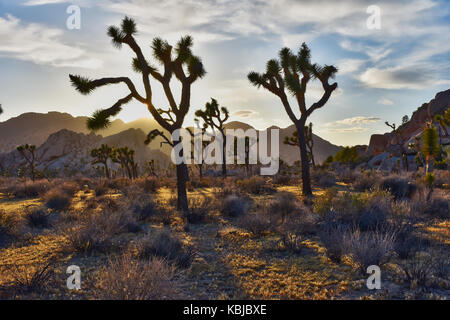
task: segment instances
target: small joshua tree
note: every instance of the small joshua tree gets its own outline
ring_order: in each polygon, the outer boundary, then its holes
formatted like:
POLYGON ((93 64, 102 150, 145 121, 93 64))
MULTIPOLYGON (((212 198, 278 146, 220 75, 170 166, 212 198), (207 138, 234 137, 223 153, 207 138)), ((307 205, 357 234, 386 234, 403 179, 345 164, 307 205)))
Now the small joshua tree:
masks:
MULTIPOLYGON (((313 168, 315 168, 315 162, 314 158, 313 149, 314 144, 312 130, 312 124, 310 121, 309 125, 304 127, 306 143, 308 150, 308 158, 311 162, 313 168)), ((298 136, 298 135, 297 131, 294 131, 291 137, 287 136, 286 136, 283 142, 285 144, 299 147, 298 136)))
POLYGON ((33 182, 35 180, 36 174, 35 163, 36 159, 36 155, 35 153, 36 149, 35 145, 34 145, 24 144, 26 145, 21 145, 17 147, 17 150, 25 160, 30 170, 30 176, 33 182))
POLYGON ((279 97, 287 114, 296 127, 297 131, 301 159, 302 181, 302 193, 306 196, 312 196, 310 173, 308 156, 305 133, 303 129, 309 116, 316 110, 324 106, 337 86, 336 82, 330 84, 329 80, 334 77, 337 72, 337 68, 331 65, 320 66, 310 61, 310 50, 304 42, 300 48, 299 52, 295 54, 288 48, 281 49, 279 53, 279 60, 273 59, 267 62, 265 74, 250 72, 247 77, 251 83, 259 88, 261 86, 275 95, 279 97), (314 103, 307 109, 305 97, 307 85, 311 79, 317 79, 321 82, 324 92, 320 100, 314 103), (300 113, 300 118, 296 116, 286 94, 286 89, 295 97, 300 113))
POLYGON ((134 159, 134 157, 135 151, 126 147, 122 147, 114 150, 112 157, 112 161, 120 164, 123 169, 125 169, 130 180, 137 178, 137 164, 134 159))
MULTIPOLYGON (((407 156, 407 151, 404 146, 405 142, 405 138, 402 134, 400 127, 397 128, 395 123, 390 124, 387 120, 385 124, 393 130, 392 132, 393 132, 395 139, 394 141, 396 145, 398 145, 400 149, 402 162, 403 162, 403 167, 407 170, 405 171, 409 171, 408 161, 407 156)), ((409 121, 409 117, 406 115, 402 117, 402 125, 404 125, 409 121)))
POLYGON ((422 138, 422 150, 421 148, 422 153, 425 158, 425 175, 432 171, 432 161, 433 157, 437 156, 440 150, 438 142, 438 134, 436 129, 431 122, 426 125, 423 131, 422 138))
POLYGON ((196 110, 195 115, 203 120, 213 131, 217 130, 220 132, 222 141, 222 174, 224 177, 227 175, 226 160, 226 152, 225 154, 226 146, 226 138, 224 124, 228 120, 229 116, 229 111, 224 107, 220 107, 216 99, 211 98, 211 102, 207 102, 205 106, 205 110, 196 110))
MULTIPOLYGON (((88 121, 88 127, 93 130, 107 127, 110 123, 110 117, 115 116, 122 110, 122 106, 134 99, 143 104, 162 128, 171 134, 182 127, 185 117, 189 110, 192 84, 206 74, 201 59, 192 53, 193 39, 189 36, 182 37, 174 47, 160 38, 154 38, 151 46, 154 58, 165 69, 162 73, 146 59, 134 36, 137 32, 136 23, 132 18, 124 17, 120 28, 113 26, 109 27, 108 32, 114 46, 120 48, 125 44, 134 52, 135 56, 132 61, 133 70, 141 74, 145 95, 140 95, 133 82, 127 77, 104 78, 93 80, 76 75, 70 75, 71 82, 75 88, 83 94, 88 94, 99 87, 112 84, 125 84, 130 92, 124 97, 118 100, 112 107, 97 111, 93 115, 88 121), (157 108, 154 103, 152 86, 150 82, 151 77, 161 85, 168 102, 168 109, 157 108), (181 96, 178 104, 175 99, 170 83, 174 75, 181 85, 181 96)), ((187 172, 186 164, 184 161, 176 165, 178 198, 177 207, 186 212, 188 211, 188 204, 186 188, 187 172)), ((159 135, 163 136, 163 132, 157 130, 150 132, 147 142, 159 135)), ((179 157, 184 157, 182 148, 179 157)), ((172 141, 172 145, 179 141, 172 141)))
POLYGON ((91 157, 95 158, 94 159, 91 163, 93 165, 98 164, 102 164, 104 168, 104 172, 107 179, 110 179, 111 175, 110 173, 110 169, 108 165, 108 161, 114 157, 114 149, 103 143, 100 147, 95 149, 91 150, 91 157))

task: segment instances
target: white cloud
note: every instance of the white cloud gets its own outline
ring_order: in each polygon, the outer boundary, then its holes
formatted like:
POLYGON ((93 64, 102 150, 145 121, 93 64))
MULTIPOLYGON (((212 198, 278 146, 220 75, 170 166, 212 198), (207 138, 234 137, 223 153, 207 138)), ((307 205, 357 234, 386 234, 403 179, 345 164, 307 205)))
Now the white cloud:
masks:
POLYGON ((339 74, 345 74, 352 73, 359 70, 361 66, 365 63, 365 60, 359 59, 346 59, 338 62, 337 65, 339 74))
POLYGON ((378 100, 378 103, 385 105, 393 105, 393 102, 390 100, 386 98, 380 98, 382 99, 378 100))
POLYGON ((330 128, 329 127, 328 132, 333 133, 358 133, 367 131, 367 128, 357 127, 350 127, 348 128, 330 128))
POLYGON ((435 86, 445 84, 449 84, 450 80, 438 79, 433 70, 429 70, 425 68, 416 66, 417 67, 401 68, 386 68, 382 69, 378 68, 369 68, 359 76, 361 82, 368 87, 386 89, 422 89, 431 86, 435 86))
POLYGON ((37 64, 50 65, 57 67, 70 67, 97 68, 101 66, 102 62, 98 59, 89 57, 86 51, 79 47, 68 45, 62 40, 63 36, 63 31, 59 29, 51 28, 36 23, 24 24, 18 19, 10 14, 4 18, 0 17, 0 37, 2 40, 0 43, 0 56, 5 57, 12 57, 21 60, 33 62, 37 64))
POLYGON ((345 125, 365 124, 377 122, 381 120, 379 117, 374 117, 358 116, 354 116, 356 117, 347 118, 329 123, 325 124, 328 126, 345 125))
POLYGON ((258 114, 256 111, 252 110, 237 110, 239 111, 235 111, 232 115, 236 117, 244 118, 248 118, 252 116, 254 116, 258 114))

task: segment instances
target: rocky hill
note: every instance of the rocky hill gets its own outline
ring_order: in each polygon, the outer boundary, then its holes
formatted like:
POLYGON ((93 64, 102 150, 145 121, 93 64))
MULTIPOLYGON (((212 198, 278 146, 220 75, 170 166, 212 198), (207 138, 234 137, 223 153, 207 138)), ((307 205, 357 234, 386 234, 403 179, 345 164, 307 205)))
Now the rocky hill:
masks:
MULTIPOLYGON (((413 141, 416 136, 420 135, 424 128, 427 120, 437 114, 443 114, 446 109, 450 108, 450 89, 437 93, 434 99, 427 103, 422 104, 412 115, 410 120, 406 123, 400 126, 397 130, 397 134, 401 136, 406 148, 408 143, 413 141)), ((367 150, 368 154, 372 156, 389 151, 394 153, 398 153, 395 147, 396 143, 396 138, 394 132, 390 132, 383 134, 375 134, 371 136, 369 146, 367 150)))
MULTIPOLYGON (((106 137, 92 133, 88 134, 74 132, 66 129, 63 129, 50 135, 46 141, 36 149, 37 169, 41 171, 52 172, 62 175, 82 174, 89 175, 95 173, 91 164, 92 159, 89 152, 102 144, 106 144, 117 147, 123 146, 127 146, 135 151, 135 159, 142 170, 150 159, 154 159, 159 167, 166 167, 170 162, 168 156, 159 150, 152 149, 144 144, 145 139, 145 135, 143 131, 139 129, 128 129, 117 134, 106 137)), ((16 172, 20 167, 25 165, 25 161, 18 152, 15 150, 8 153, 0 154, 1 171, 16 172)), ((117 170, 117 165, 113 166, 117 170)))

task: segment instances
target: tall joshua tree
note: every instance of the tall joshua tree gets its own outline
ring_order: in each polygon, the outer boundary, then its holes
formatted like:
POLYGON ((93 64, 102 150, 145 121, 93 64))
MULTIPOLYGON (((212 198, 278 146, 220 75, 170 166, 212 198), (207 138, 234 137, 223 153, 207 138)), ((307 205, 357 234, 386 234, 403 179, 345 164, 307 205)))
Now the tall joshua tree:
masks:
POLYGON ((91 157, 95 158, 94 159, 91 163, 92 164, 102 164, 104 167, 105 175, 107 179, 109 179, 111 175, 110 174, 110 169, 108 165, 108 160, 110 159, 112 160, 114 156, 115 150, 111 147, 103 143, 100 147, 95 149, 91 150, 91 157))
POLYGON ((222 137, 222 174, 224 177, 227 175, 226 160, 226 138, 224 124, 229 118, 229 111, 224 107, 220 107, 216 99, 211 98, 211 102, 207 102, 205 106, 205 110, 197 110, 195 113, 196 116, 200 118, 210 127, 214 130, 218 130, 222 137))
MULTIPOLYGON (((309 125, 304 127, 306 143, 306 145, 308 149, 308 157, 311 162, 313 168, 315 168, 315 162, 313 152, 314 143, 313 139, 312 128, 312 124, 310 121, 309 125)), ((286 136, 283 142, 285 144, 293 146, 299 146, 298 138, 298 134, 295 130, 292 135, 293 136, 286 136)))
POLYGON ((35 165, 36 157, 35 153, 36 149, 35 145, 34 145, 24 144, 26 145, 21 145, 17 147, 17 150, 25 160, 28 165, 30 169, 30 176, 33 182, 35 179, 36 174, 35 165))
MULTIPOLYGON (((194 40, 189 36, 182 37, 174 47, 160 38, 154 38, 152 44, 153 58, 165 69, 161 72, 146 59, 134 36, 137 32, 136 24, 133 19, 126 17, 122 20, 121 27, 109 26, 108 33, 114 46, 120 48, 125 44, 134 52, 135 56, 132 61, 132 66, 135 71, 141 74, 145 94, 141 95, 137 90, 133 82, 127 77, 105 78, 94 80, 76 75, 70 75, 71 82, 75 88, 83 94, 89 94, 96 88, 111 84, 125 84, 129 90, 129 94, 117 101, 112 107, 96 111, 88 121, 88 127, 93 130, 103 128, 109 125, 111 117, 116 115, 122 110, 122 106, 134 99, 143 104, 162 128, 172 134, 176 129, 181 129, 186 115, 190 107, 191 87, 194 82, 206 74, 201 59, 193 54, 191 50, 194 40), (161 85, 168 102, 168 109, 157 108, 152 98, 152 86, 150 82, 151 77, 161 85), (181 96, 177 104, 170 85, 173 74, 181 85, 181 96)), ((177 207, 185 211, 189 210, 186 191, 186 164, 183 162, 176 165, 177 177, 178 200, 177 207)), ((183 157, 182 148, 179 156, 183 157)), ((148 133, 154 137, 156 133, 148 133)), ((157 135, 163 132, 157 131, 157 135)), ((179 141, 171 141, 174 143, 179 141)))
POLYGON ((316 110, 324 106, 329 99, 332 93, 337 87, 337 83, 329 83, 330 78, 334 78, 338 68, 331 65, 320 66, 316 64, 311 63, 310 54, 310 50, 304 42, 296 55, 288 48, 281 49, 279 53, 279 60, 273 58, 267 62, 265 73, 249 72, 248 77, 249 81, 258 88, 262 87, 279 97, 287 114, 296 127, 297 131, 301 160, 302 180, 302 191, 305 196, 312 196, 308 156, 305 133, 303 129, 309 116, 316 110), (317 79, 321 82, 324 92, 320 100, 314 103, 309 107, 306 106, 305 95, 307 89, 307 85, 311 79, 317 79), (296 116, 286 93, 286 89, 294 96, 300 112, 300 118, 296 116))

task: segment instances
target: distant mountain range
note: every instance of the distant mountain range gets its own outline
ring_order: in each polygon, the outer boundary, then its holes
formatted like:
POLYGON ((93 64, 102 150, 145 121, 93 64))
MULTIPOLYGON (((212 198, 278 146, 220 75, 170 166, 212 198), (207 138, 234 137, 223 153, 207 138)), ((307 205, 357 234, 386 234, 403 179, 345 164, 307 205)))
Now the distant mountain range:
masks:
MULTIPOLYGON (((0 167, 12 169, 20 165, 23 161, 15 149, 19 145, 27 143, 37 145, 37 153, 40 163, 40 169, 64 169, 81 172, 90 171, 90 150, 104 143, 113 146, 128 146, 136 151, 136 158, 142 167, 151 159, 157 160, 160 164, 169 163, 170 147, 164 144, 160 145, 161 139, 157 139, 147 146, 143 143, 148 132, 156 128, 162 130, 155 120, 148 118, 126 123, 121 120, 114 120, 108 128, 94 133, 90 132, 86 127, 87 117, 74 117, 67 113, 51 112, 45 114, 41 113, 25 113, 19 116, 0 123, 0 167)), ((299 159, 299 148, 283 144, 284 138, 291 135, 296 130, 293 125, 286 128, 271 127, 265 130, 277 128, 279 132, 280 158, 290 164, 299 159)), ((342 148, 314 135, 314 155, 317 163, 323 162, 329 155, 333 155, 342 148)), ((242 122, 232 121, 225 126, 229 129, 241 129, 246 130, 254 127, 242 122)))

